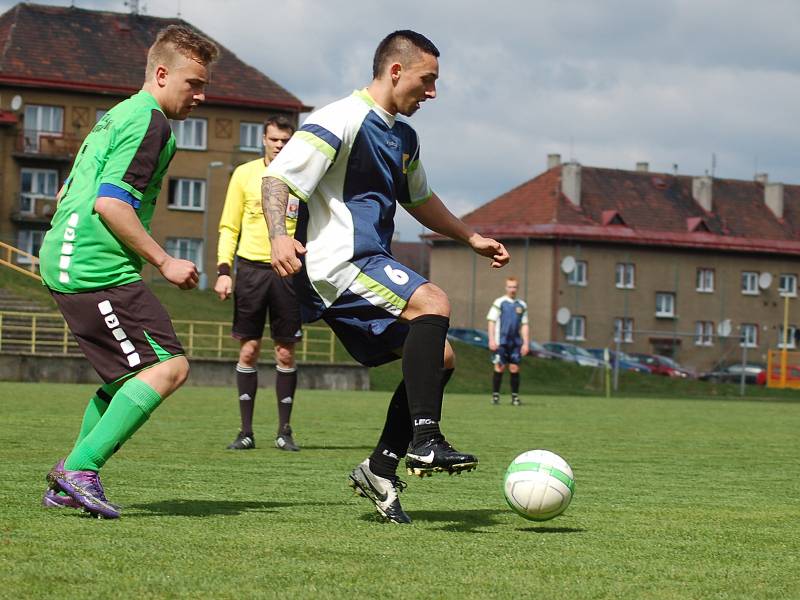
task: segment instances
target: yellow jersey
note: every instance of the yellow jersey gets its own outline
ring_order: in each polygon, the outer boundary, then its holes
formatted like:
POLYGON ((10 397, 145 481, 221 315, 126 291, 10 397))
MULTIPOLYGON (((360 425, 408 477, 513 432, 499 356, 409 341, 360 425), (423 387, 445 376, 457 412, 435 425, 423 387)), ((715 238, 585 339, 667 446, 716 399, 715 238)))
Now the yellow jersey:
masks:
MULTIPOLYGON (((262 208, 261 187, 267 163, 263 157, 243 164, 235 169, 229 183, 219 225, 219 236, 217 258, 217 264, 233 265, 234 255, 257 262, 269 262, 271 257, 271 247, 268 234, 268 230, 262 208)), ((290 195, 288 204, 286 225, 288 234, 293 236, 295 231, 299 201, 295 196, 290 195)))

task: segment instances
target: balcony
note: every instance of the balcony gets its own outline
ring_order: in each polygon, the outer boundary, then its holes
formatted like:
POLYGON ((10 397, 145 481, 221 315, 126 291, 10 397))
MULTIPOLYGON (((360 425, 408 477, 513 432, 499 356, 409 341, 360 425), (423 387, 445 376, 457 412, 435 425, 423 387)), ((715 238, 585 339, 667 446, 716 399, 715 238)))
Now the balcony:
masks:
POLYGON ((81 145, 82 139, 73 134, 58 132, 25 129, 19 132, 16 142, 14 156, 20 158, 33 158, 72 162, 81 145))
POLYGON ((56 197, 32 193, 18 193, 17 197, 16 210, 11 213, 11 220, 17 223, 49 223, 56 209, 56 197))

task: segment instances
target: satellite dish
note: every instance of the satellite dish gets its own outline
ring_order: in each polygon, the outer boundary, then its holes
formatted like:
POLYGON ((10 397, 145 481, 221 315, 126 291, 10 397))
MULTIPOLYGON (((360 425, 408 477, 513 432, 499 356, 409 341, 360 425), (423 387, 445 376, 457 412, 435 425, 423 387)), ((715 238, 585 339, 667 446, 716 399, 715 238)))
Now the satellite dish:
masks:
POLYGON ((21 96, 19 95, 15 95, 12 99, 10 104, 12 111, 16 111, 20 109, 23 101, 21 96))
POLYGON ((568 274, 574 271, 576 266, 576 259, 572 256, 566 256, 561 262, 561 269, 563 273, 568 274))
POLYGON ((717 331, 718 335, 722 337, 727 337, 731 334, 732 330, 731 319, 725 319, 718 324, 717 331))
POLYGON ((771 273, 767 272, 761 272, 758 278, 758 284, 760 289, 764 290, 768 289, 771 285, 773 279, 771 273))
POLYGON ((562 307, 557 311, 556 318, 557 323, 561 325, 565 325, 570 322, 571 316, 571 312, 567 307, 562 307))

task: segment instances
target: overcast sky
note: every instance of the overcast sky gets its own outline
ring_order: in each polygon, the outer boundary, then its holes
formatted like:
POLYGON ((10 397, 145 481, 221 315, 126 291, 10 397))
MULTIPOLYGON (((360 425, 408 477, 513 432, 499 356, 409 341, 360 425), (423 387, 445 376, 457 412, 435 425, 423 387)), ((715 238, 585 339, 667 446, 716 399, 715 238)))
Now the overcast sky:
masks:
MULTIPOLYGON (((408 0, 392 3, 379 0, 286 0, 278 3, 265 0, 146 0, 144 13, 155 16, 181 16, 309 104, 319 107, 369 83, 373 50, 383 36, 396 29, 412 28, 430 37, 441 51, 438 99, 425 105, 410 121, 422 137, 422 159, 432 186, 454 213, 461 215, 544 171, 548 152, 588 165, 632 170, 637 161, 648 161, 653 171, 701 174, 712 169, 712 154, 716 155, 715 176, 750 180, 756 171, 768 173, 771 181, 800 184, 800 118, 800 0, 584 0, 503 0, 476 2, 461 0, 408 0)), ((69 0, 48 3, 127 12, 122 1, 69 0)), ((414 240, 421 228, 404 213, 397 220, 402 240, 414 240)), ((0 0, 0 8, 7 11, 15 2, 0 0)))

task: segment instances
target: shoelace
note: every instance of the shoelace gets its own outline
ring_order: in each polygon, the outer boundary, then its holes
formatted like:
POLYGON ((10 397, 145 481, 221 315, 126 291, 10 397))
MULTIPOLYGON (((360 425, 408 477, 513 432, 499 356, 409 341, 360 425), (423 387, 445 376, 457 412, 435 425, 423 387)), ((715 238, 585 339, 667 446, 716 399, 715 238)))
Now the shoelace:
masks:
POLYGON ((403 492, 407 487, 407 483, 395 476, 396 477, 389 478, 389 480, 397 491, 398 492, 403 492))
POLYGON ((104 502, 108 502, 104 494, 104 490, 97 474, 96 473, 91 475, 84 475, 80 478, 87 492, 88 492, 93 496, 104 502))

